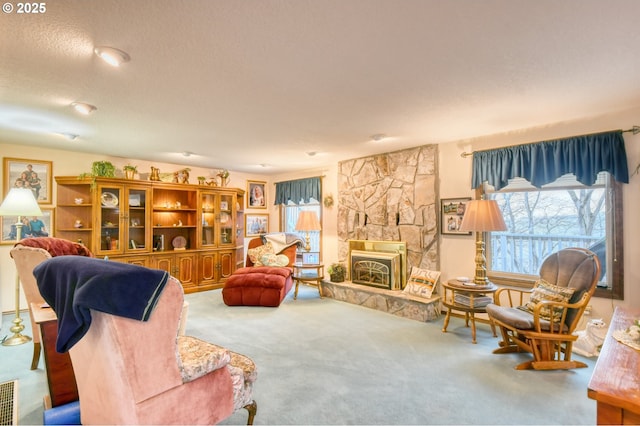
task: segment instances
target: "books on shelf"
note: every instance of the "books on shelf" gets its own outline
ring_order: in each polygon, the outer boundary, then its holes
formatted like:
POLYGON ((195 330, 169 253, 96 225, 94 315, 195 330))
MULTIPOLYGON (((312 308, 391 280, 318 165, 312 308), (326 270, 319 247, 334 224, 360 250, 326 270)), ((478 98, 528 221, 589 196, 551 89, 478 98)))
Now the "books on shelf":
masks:
MULTIPOLYGON (((489 296, 483 296, 479 295, 473 297, 473 307, 483 307, 493 302, 493 297, 489 296)), ((456 293, 454 299, 455 303, 466 306, 470 307, 472 306, 471 302, 472 298, 465 294, 460 294, 456 293)))

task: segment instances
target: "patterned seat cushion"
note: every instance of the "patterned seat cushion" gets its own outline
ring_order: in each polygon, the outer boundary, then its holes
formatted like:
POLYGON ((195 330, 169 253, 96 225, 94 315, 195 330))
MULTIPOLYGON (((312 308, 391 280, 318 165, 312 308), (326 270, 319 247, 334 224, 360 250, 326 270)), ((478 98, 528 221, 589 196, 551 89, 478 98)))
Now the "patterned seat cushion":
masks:
POLYGON ((231 359, 231 354, 227 349, 201 340, 190 336, 178 336, 177 348, 178 352, 179 366, 184 384, 189 382, 227 365, 231 359))

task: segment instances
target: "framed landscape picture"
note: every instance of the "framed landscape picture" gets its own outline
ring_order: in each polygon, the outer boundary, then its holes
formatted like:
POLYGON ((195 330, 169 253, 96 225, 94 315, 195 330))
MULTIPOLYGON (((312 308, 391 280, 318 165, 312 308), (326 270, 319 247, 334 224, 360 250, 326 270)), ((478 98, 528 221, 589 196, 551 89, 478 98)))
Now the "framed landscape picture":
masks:
POLYGON ((471 232, 459 230, 462 219, 466 210, 467 203, 471 200, 470 196, 466 198, 459 198, 441 199, 441 233, 444 234, 471 235, 471 232))
POLYGON ((39 204, 52 204, 52 161, 47 161, 13 158, 5 157, 3 165, 4 175, 4 198, 12 187, 28 188, 32 190, 36 199, 39 204))
POLYGON ((269 214, 245 214, 245 237, 253 237, 261 235, 267 233, 269 229, 269 222, 268 224, 269 214))
MULTIPOLYGON (((54 208, 41 208, 43 215, 36 217, 24 216, 22 219, 21 238, 25 238, 45 236, 53 236, 54 212, 54 208)), ((16 225, 18 218, 17 216, 0 216, 0 227, 1 233, 0 240, 0 244, 14 244, 18 241, 17 234, 17 229, 16 225)))

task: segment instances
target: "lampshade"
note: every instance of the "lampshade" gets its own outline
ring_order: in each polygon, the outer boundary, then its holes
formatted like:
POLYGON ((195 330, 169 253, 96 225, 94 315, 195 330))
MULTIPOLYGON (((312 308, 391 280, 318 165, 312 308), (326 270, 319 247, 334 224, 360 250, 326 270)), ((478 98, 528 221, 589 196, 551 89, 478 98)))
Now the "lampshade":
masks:
POLYGON ((23 188, 12 188, 0 206, 0 216, 41 216, 42 212, 33 194, 32 190, 23 188))
POLYGON ((460 231, 474 231, 478 232, 497 231, 501 231, 508 230, 496 200, 482 200, 473 200, 467 203, 465 213, 459 228, 460 231))
POLYGON ((309 211, 301 211, 299 215, 298 220, 295 227, 295 230, 300 231, 321 231, 321 226, 317 216, 315 212, 309 211))

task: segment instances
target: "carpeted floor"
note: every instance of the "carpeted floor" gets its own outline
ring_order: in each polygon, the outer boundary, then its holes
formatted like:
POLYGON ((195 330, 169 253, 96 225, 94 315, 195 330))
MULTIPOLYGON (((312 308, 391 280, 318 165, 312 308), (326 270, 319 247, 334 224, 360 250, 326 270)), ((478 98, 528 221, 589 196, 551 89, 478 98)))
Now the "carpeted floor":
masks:
MULTIPOLYGON (((228 307, 223 304, 220 290, 187 295, 190 304, 187 333, 249 356, 257 363, 259 373, 254 393, 259 408, 254 424, 594 424, 596 417, 595 402, 587 398, 587 386, 595 360, 586 358, 589 368, 569 371, 517 371, 512 367, 528 358, 526 354, 495 355, 490 352, 497 346, 498 339, 492 336, 488 325, 478 325, 478 345, 471 344, 470 330, 461 318, 452 318, 447 333, 441 333, 443 318, 430 323, 423 323, 330 299, 319 299, 316 288, 301 287, 298 299, 294 301, 291 292, 279 308, 245 307, 228 307)), ((42 422, 42 397, 46 391, 46 378, 42 359, 38 371, 29 371, 32 344, 16 347, 0 347, 1 381, 19 378, 20 424, 38 424, 42 422)), ((223 424, 245 424, 247 411, 241 410, 226 420, 223 424)), ((1 334, 7 334, 13 316, 5 315, 1 334)))

